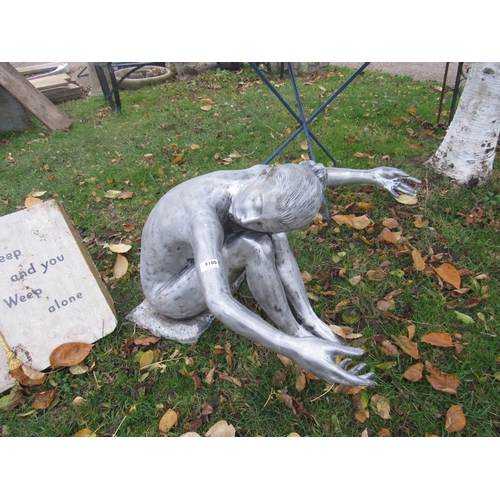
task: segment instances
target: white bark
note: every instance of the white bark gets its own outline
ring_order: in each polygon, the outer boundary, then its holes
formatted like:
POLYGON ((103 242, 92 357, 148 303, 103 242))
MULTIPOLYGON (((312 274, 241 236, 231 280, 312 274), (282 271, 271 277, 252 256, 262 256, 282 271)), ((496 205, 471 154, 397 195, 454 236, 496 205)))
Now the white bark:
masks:
POLYGON ((459 103, 457 111, 437 152, 425 164, 462 184, 466 184, 470 187, 487 182, 492 173, 497 143, 500 131, 500 63, 493 63, 474 63, 472 67, 459 103))

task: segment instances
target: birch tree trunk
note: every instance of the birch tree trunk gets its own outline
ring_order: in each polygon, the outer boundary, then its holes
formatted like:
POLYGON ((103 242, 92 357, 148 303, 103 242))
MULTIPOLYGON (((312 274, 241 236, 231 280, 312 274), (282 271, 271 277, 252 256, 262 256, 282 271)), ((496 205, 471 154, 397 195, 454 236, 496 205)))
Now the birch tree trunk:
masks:
POLYGON ((447 131, 445 138, 434 155, 426 162, 426 166, 433 168, 460 183, 470 187, 487 182, 491 176, 496 152, 496 147, 500 131, 500 63, 493 63, 474 63, 472 67, 460 100, 457 111, 447 131))

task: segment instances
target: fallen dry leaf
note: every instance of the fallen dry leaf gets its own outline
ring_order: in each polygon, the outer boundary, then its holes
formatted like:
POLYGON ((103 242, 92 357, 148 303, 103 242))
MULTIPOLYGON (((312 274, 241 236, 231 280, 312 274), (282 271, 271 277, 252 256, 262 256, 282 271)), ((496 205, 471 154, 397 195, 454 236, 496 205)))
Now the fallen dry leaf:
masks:
POLYGON ((123 192, 117 196, 117 199, 130 199, 134 196, 134 192, 123 192))
POLYGON ((409 324, 407 327, 408 333, 408 337, 411 341, 413 339, 416 331, 416 328, 414 324, 409 324))
POLYGON ((383 346, 381 349, 382 353, 387 356, 396 356, 400 353, 399 352, 396 346, 388 340, 384 340, 381 345, 383 346))
POLYGON ((355 217, 355 215, 344 215, 339 214, 332 216, 332 218, 338 225, 346 225, 351 228, 351 222, 355 217))
POLYGON ((377 309, 381 311, 388 311, 394 308, 395 306, 395 304, 393 300, 388 301, 386 300, 381 300, 377 302, 377 309))
POLYGON ((364 229, 373 224, 373 222, 368 216, 364 215, 361 216, 353 218, 350 222, 351 227, 352 227, 357 230, 361 230, 364 229))
POLYGON ((147 350, 149 351, 144 352, 140 358, 139 361, 139 365, 141 370, 149 366, 153 363, 155 362, 155 352, 151 350, 147 350))
POLYGON ((95 433, 89 429, 88 428, 84 428, 76 433, 74 436, 75 437, 97 437, 95 433))
MULTIPOLYGON (((458 289, 450 291, 453 298, 457 298, 464 295, 468 293, 471 289, 466 287, 465 287, 458 289)), ((479 300, 481 299, 476 299, 479 300)))
POLYGON ((343 309, 348 305, 352 302, 351 301, 350 299, 346 299, 346 300, 341 301, 336 304, 334 311, 336 313, 340 312, 343 309))
POLYGON ((94 344, 90 344, 79 342, 72 342, 70 343, 66 343, 59 346, 53 350, 49 358, 51 368, 75 366, 82 362, 89 354, 94 344))
POLYGON ((380 429, 379 434, 380 437, 391 437, 391 433, 389 429, 385 428, 381 428, 383 429, 380 429))
POLYGON ((227 423, 228 422, 224 420, 220 420, 215 424, 205 433, 205 437, 235 437, 236 433, 235 429, 232 425, 227 423))
POLYGON ((484 274, 480 274, 474 277, 475 280, 480 280, 478 281, 487 280, 489 279, 489 276, 487 274, 483 273, 484 274))
POLYGON ((414 205, 418 204, 418 200, 417 195, 412 196, 404 194, 401 194, 397 199, 396 197, 396 201, 402 204, 409 205, 414 205))
POLYGON ((277 356, 285 367, 290 366, 294 363, 291 359, 280 354, 277 354, 277 356))
POLYGON ((225 351, 224 347, 219 345, 217 345, 214 347, 214 351, 216 355, 219 355, 224 353, 225 351))
POLYGON ((420 357, 418 351, 418 345, 407 337, 401 335, 394 339, 396 342, 403 351, 414 359, 419 359, 420 357))
POLYGON ((415 249, 413 249, 412 253, 412 257, 414 264, 414 266, 417 271, 421 271, 425 270, 426 264, 425 266, 425 262, 419 252, 415 249))
POLYGON ((381 269, 377 269, 375 270, 371 270, 367 271, 366 275, 365 275, 368 280, 373 281, 381 281, 385 279, 386 277, 386 273, 381 269))
POLYGON ((309 283, 313 279, 311 275, 311 274, 304 270, 301 273, 302 279, 304 283, 309 283))
POLYGON ((453 375, 442 372, 432 366, 430 362, 426 361, 424 366, 430 375, 425 376, 434 389, 447 393, 452 394, 457 394, 456 390, 460 384, 460 380, 453 375))
POLYGON ((353 277, 348 280, 351 285, 354 286, 358 284, 362 281, 362 275, 358 275, 353 277))
POLYGON ((40 197, 44 195, 47 191, 32 191, 29 195, 29 196, 36 197, 40 197))
POLYGON ((107 190, 104 195, 106 197, 104 198, 114 199, 118 198, 122 193, 121 191, 113 190, 107 190))
POLYGON ((373 204, 369 202, 356 202, 356 204, 360 209, 368 211, 373 209, 373 204))
POLYGON ((114 276, 117 280, 123 277, 126 273, 128 269, 128 261, 125 256, 121 254, 117 254, 117 256, 113 271, 114 272, 114 276))
POLYGON ((366 409, 356 411, 354 415, 355 419, 361 423, 363 423, 368 419, 370 415, 368 410, 366 409))
POLYGON ((36 198, 32 196, 28 196, 25 200, 25 207, 28 208, 32 207, 36 205, 44 203, 43 202, 43 200, 36 198))
POLYGON ((294 415, 300 415, 303 411, 303 405, 298 399, 294 398, 287 393, 287 389, 286 388, 276 395, 277 399, 278 399, 284 402, 286 406, 287 406, 293 411, 294 415))
POLYGON ((423 228, 428 227, 429 223, 429 220, 427 220, 423 221, 421 217, 417 217, 414 222, 414 226, 417 228, 423 228))
POLYGON ((382 231, 379 236, 379 238, 387 243, 393 244, 397 246, 398 242, 395 235, 389 229, 385 227, 382 231))
POLYGON ((452 337, 446 333, 437 332, 433 332, 426 335, 421 338, 421 342, 427 343, 434 346, 443 347, 452 347, 454 346, 452 337))
POLYGON ((123 244, 119 243, 121 244, 112 244, 108 246, 109 250, 115 253, 120 254, 128 252, 131 248, 131 245, 125 244, 123 244))
POLYGON ((384 297, 383 296, 383 300, 388 301, 394 300, 393 299, 393 298, 405 292, 404 291, 403 289, 396 289, 391 292, 384 297))
POLYGON ((439 267, 434 269, 442 280, 450 284, 456 288, 454 289, 461 289, 461 277, 459 271, 452 265, 448 263, 444 263, 439 267))
POLYGON ((71 374, 76 376, 84 374, 88 372, 90 368, 83 363, 80 363, 80 364, 69 367, 69 370, 71 374))
POLYGON ((454 312, 458 320, 459 320, 465 324, 474 324, 474 319, 470 316, 455 310, 454 312))
POLYGON ((388 228, 389 229, 394 229, 398 227, 399 223, 397 219, 393 218, 386 218, 382 223, 383 226, 388 228))
POLYGON ((56 395, 56 390, 49 390, 35 394, 35 399, 31 407, 37 409, 46 409, 50 407, 53 402, 56 395))
POLYGON ((47 378, 47 374, 34 370, 24 365, 22 365, 17 368, 9 371, 10 375, 15 379, 22 385, 27 386, 33 386, 40 385, 44 384, 47 378))
POLYGON ((241 381, 235 377, 233 376, 228 375, 226 372, 218 372, 219 378, 221 380, 234 382, 233 383, 241 388, 243 385, 241 381))
POLYGON ((148 345, 157 343, 160 339, 160 337, 150 336, 146 337, 143 337, 137 338, 133 340, 134 345, 141 346, 148 346, 148 345))
POLYGON ((412 365, 407 369, 403 375, 404 378, 410 381, 414 382, 418 381, 422 378, 424 365, 422 363, 418 363, 413 365, 412 365))
POLYGON ((208 385, 211 385, 213 382, 214 377, 216 368, 214 367, 212 368, 211 368, 205 377, 203 381, 208 385))
POLYGON ((374 394, 371 398, 370 402, 370 406, 373 412, 379 416, 384 419, 390 419, 390 403, 388 399, 383 396, 379 394, 374 394))
POLYGON ((448 410, 446 416, 446 422, 445 427, 448 432, 456 432, 462 430, 466 425, 466 418, 463 412, 463 409, 461 405, 452 405, 448 410))
POLYGON ((168 409, 164 414, 160 420, 159 425, 159 429, 160 433, 165 434, 171 430, 177 423, 178 419, 177 413, 173 409, 168 409))
POLYGON ((9 411, 13 409, 20 404, 24 402, 25 398, 25 394, 23 389, 19 385, 15 385, 9 394, 0 398, 0 410, 9 411))
POLYGON ((122 224, 122 226, 125 232, 131 232, 136 227, 132 224, 122 224))
POLYGON ((364 158, 373 159, 374 157, 374 156, 369 154, 360 152, 357 152, 353 155, 357 158, 364 158))
POLYGON ((295 385, 296 389, 300 392, 305 389, 305 388, 307 384, 307 379, 304 372, 300 369, 297 375, 295 385))

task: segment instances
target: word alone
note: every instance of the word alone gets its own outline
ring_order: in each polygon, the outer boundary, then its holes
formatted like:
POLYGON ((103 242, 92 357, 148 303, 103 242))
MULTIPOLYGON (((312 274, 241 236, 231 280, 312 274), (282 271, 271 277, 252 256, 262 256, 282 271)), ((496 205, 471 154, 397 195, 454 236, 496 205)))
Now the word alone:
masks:
POLYGON ((59 302, 57 299, 54 299, 54 304, 49 307, 48 310, 50 313, 55 312, 59 309, 66 307, 66 306, 77 301, 77 299, 81 299, 83 298, 83 294, 78 292, 75 296, 71 296, 59 302))

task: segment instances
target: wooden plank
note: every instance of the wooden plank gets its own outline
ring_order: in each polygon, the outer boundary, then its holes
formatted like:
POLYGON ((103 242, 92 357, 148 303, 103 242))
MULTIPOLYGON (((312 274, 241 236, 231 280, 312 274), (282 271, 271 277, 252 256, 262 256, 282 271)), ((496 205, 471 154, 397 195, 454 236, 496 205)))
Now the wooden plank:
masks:
POLYGON ((5 62, 0 62, 0 84, 15 98, 46 126, 52 130, 64 130, 69 128, 72 122, 69 118, 64 115, 51 101, 38 90, 10 64, 5 62))
POLYGON ((71 76, 65 74, 50 76, 33 80, 29 79, 28 81, 36 88, 41 90, 46 88, 59 87, 66 86, 71 80, 71 76))
POLYGON ((32 74, 49 72, 49 71, 57 69, 62 63, 44 63, 28 66, 24 66, 16 67, 17 71, 24 75, 25 74, 32 74))
POLYGON ((53 102, 59 102, 64 100, 84 97, 85 94, 79 86, 70 83, 67 87, 62 87, 44 90, 43 91, 44 95, 48 98, 53 102))

